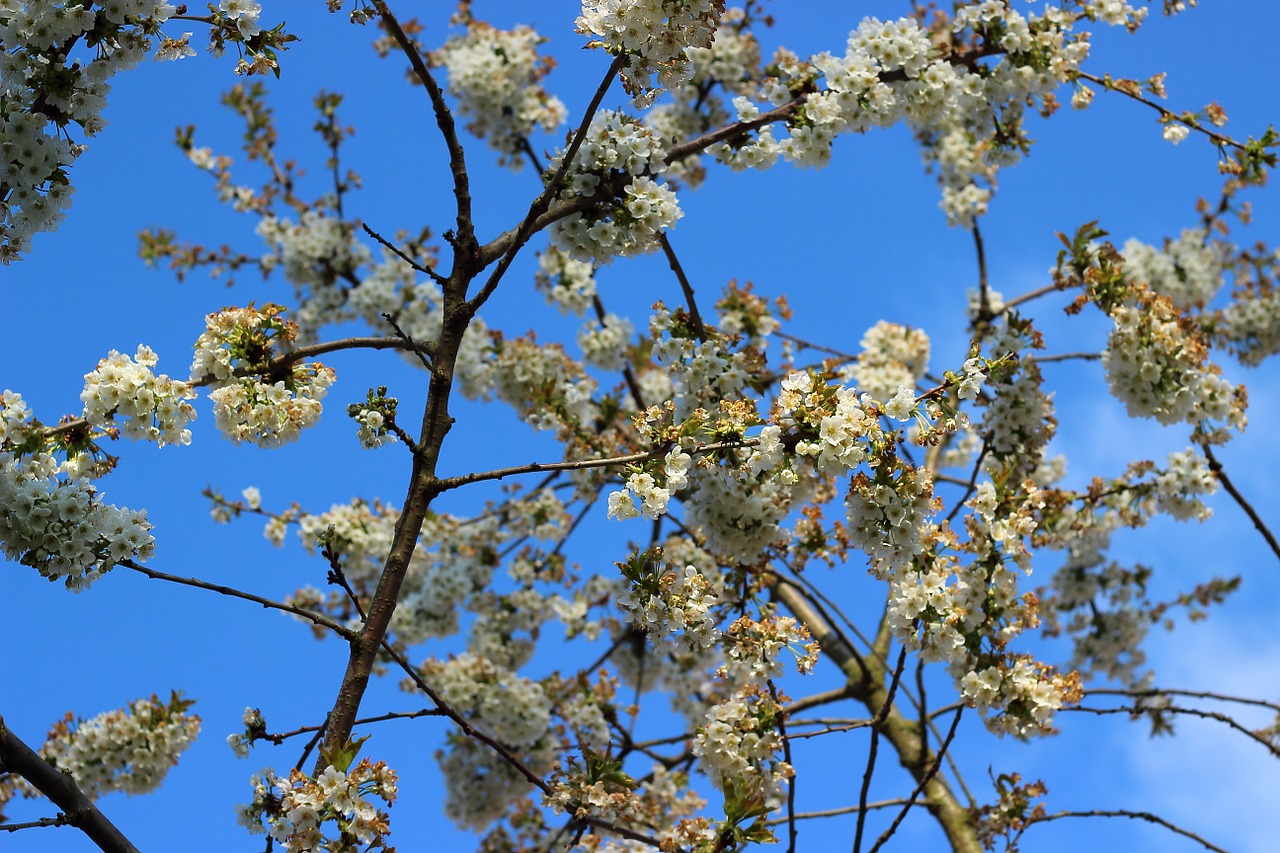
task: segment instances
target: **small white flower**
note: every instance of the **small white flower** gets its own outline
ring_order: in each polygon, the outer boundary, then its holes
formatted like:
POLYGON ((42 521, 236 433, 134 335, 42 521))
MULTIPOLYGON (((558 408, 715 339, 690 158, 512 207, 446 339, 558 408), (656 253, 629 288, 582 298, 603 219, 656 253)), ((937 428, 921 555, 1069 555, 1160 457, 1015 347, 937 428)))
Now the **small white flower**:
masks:
POLYGON ((1164 126, 1163 133, 1163 139, 1177 145, 1189 135, 1189 129, 1184 125, 1171 122, 1164 126))

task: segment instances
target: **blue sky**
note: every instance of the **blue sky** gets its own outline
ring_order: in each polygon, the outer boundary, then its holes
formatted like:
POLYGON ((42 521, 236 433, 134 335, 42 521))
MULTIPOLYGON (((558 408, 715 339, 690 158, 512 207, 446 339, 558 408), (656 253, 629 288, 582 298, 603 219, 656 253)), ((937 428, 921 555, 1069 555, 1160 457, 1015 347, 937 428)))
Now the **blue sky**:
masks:
MULTIPOLYGON (((247 704, 261 707, 273 731, 318 722, 331 702, 347 656, 339 642, 317 643, 303 625, 237 601, 116 571, 78 596, 22 567, 5 564, 0 579, 9 646, 0 657, 0 711, 11 728, 33 744, 68 709, 86 717, 174 687, 197 700, 205 732, 158 793, 144 797, 108 796, 100 805, 142 849, 260 850, 235 824, 231 805, 248 799, 248 775, 268 763, 282 770, 297 758, 293 746, 237 760, 223 742, 247 704)), ((74 167, 75 203, 57 234, 37 236, 29 259, 0 272, 0 387, 17 390, 46 423, 80 409, 81 376, 109 351, 152 345, 164 372, 184 377, 205 313, 227 305, 288 299, 285 286, 247 276, 231 290, 196 273, 182 284, 136 259, 137 231, 161 224, 192 240, 257 250, 252 221, 216 203, 209 182, 172 144, 173 127, 196 123, 198 143, 235 155, 236 129, 217 103, 234 63, 202 55, 176 64, 149 63, 115 80, 104 132, 74 167)), ((932 335, 934 370, 958 367, 968 345, 962 309, 976 270, 969 233, 947 227, 908 132, 901 129, 841 140, 829 169, 737 175, 714 169, 706 187, 680 198, 685 215, 670 236, 694 285, 708 300, 728 279, 752 280, 764 295, 785 294, 795 312, 792 334, 850 350, 879 318, 921 326, 932 335)), ((361 451, 342 409, 372 385, 391 384, 405 412, 417 412, 426 382, 394 354, 331 356, 339 377, 320 425, 297 444, 274 452, 232 447, 217 436, 205 401, 187 449, 120 444, 121 468, 101 484, 109 502, 148 509, 158 541, 153 567, 281 597, 304 583, 323 584, 323 566, 293 543, 273 550, 253 522, 215 527, 199 492, 209 484, 229 495, 256 484, 271 508, 297 500, 317 512, 357 495, 400 501, 405 484, 402 453, 361 451)), ((1153 112, 1100 92, 1092 109, 1032 124, 1032 157, 1002 175, 1000 191, 983 223, 993 286, 1009 297, 1046 284, 1060 232, 1097 218, 1119 244, 1132 235, 1152 244, 1194 223, 1194 200, 1217 192, 1216 154, 1196 137, 1176 147, 1162 140, 1153 112)), ((1270 849, 1265 815, 1280 808, 1277 767, 1260 749, 1210 722, 1183 720, 1177 740, 1148 741, 1143 724, 1064 713, 1061 736, 1028 745, 965 728, 955 751, 977 796, 987 796, 986 767, 1048 781, 1051 808, 1125 808, 1155 811, 1236 852, 1270 849)), ((346 209, 383 233, 452 222, 446 162, 422 92, 404 85, 400 59, 380 61, 366 45, 372 35, 310 5, 280 3, 301 40, 284 58, 281 80, 267 80, 286 149, 323 180, 323 147, 311 133, 311 97, 319 88, 344 93, 343 121, 358 128, 344 158, 366 181, 346 209)), ((1244 574, 1243 589, 1207 621, 1151 637, 1149 652, 1161 685, 1278 698, 1280 646, 1272 628, 1280 575, 1274 558, 1235 505, 1219 493, 1206 526, 1160 523, 1117 540, 1116 557, 1156 566, 1159 591, 1184 589, 1215 574, 1244 574)), ((1272 59, 1280 29, 1269 3, 1239 0, 1152 22, 1133 38, 1097 26, 1092 71, 1136 78, 1167 70, 1171 107, 1195 109, 1216 98, 1232 118, 1227 130, 1243 138, 1280 119, 1280 68, 1272 59)), ((1054 450, 1069 457, 1069 485, 1186 446, 1185 431, 1131 420, 1107 393, 1100 364, 1046 365, 1062 425, 1054 450)), ((443 819, 434 752, 445 728, 431 719, 384 724, 366 749, 400 770, 403 795, 390 814, 399 849, 470 849, 443 819)), ((577 3, 477 2, 474 14, 499 26, 536 23, 560 64, 547 84, 577 115, 606 65, 571 32, 577 3)), ((1270 427, 1276 421, 1280 380, 1270 363, 1249 372, 1224 362, 1228 377, 1251 384, 1250 429, 1219 453, 1229 473, 1266 519, 1279 524, 1270 427)), ((462 404, 441 468, 447 474, 555 457, 555 447, 498 408, 462 404)), ((806 741, 796 750, 802 808, 824 808, 856 801, 867 739, 857 732, 806 741)), ((906 3, 822 4, 822 12, 774 2, 778 26, 762 38, 805 54, 840 50, 861 14, 901 15, 906 3)), ((513 225, 538 187, 533 173, 499 169, 480 141, 468 141, 480 234, 491 236, 513 225)), ((1058 822, 1031 831, 1028 850, 1196 848, 1137 821, 1058 822)), ((523 254, 483 317, 514 335, 537 328, 540 339, 571 339, 576 329, 533 293, 533 251, 523 254)), ((598 277, 606 306, 642 324, 653 300, 677 301, 679 292, 660 256, 613 264, 598 277)), ((1106 333, 1096 317, 1063 320, 1061 296, 1032 304, 1055 352, 1098 348, 1106 333)), ((621 559, 634 530, 603 521, 604 509, 570 555, 590 569, 621 559)), ((5 850, 61 853, 93 849, 74 829, 26 830, 4 838, 5 850)), ((883 594, 857 568, 823 574, 820 583, 855 612, 883 594)), ((1280 236, 1280 197, 1273 187, 1247 195, 1257 208, 1254 225, 1233 235, 1240 243, 1280 236)), ((803 825, 801 850, 849 847, 851 818, 803 825)), ((364 712, 419 708, 391 679, 367 693, 364 712)), ((896 846, 939 843, 933 824, 924 817, 906 823, 896 846)), ((871 796, 900 796, 909 789, 891 760, 884 763, 871 796)), ((472 512, 487 494, 459 492, 440 508, 472 512)), ((48 805, 19 803, 12 819, 52 814, 48 805)), ((425 39, 434 45, 446 34, 433 22, 425 39)))

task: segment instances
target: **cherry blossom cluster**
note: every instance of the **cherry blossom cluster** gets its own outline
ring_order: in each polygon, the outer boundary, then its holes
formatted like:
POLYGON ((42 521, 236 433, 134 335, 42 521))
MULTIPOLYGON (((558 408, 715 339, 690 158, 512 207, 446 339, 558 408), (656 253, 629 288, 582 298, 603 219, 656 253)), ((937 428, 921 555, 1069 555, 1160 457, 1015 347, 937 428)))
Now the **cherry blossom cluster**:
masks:
POLYGON ((1051 733, 1053 717, 1066 704, 1077 702, 1080 696, 1079 677, 1075 672, 1065 676, 1048 666, 1023 655, 1013 657, 1012 662, 977 670, 971 669, 964 674, 959 685, 965 701, 982 712, 988 729, 998 734, 1012 734, 1022 737, 1029 735, 1051 733), (1001 713, 988 715, 991 709, 998 709, 1001 713))
POLYGON ((649 327, 653 338, 652 357, 670 381, 668 394, 644 402, 651 404, 659 400, 673 400, 675 405, 674 414, 677 419, 687 419, 697 408, 716 409, 720 401, 741 399, 753 369, 760 361, 759 352, 753 346, 739 347, 737 337, 717 333, 705 327, 698 329, 690 316, 681 309, 671 312, 660 301, 653 306, 649 327))
POLYGON ((59 770, 70 774, 80 789, 92 799, 113 791, 122 791, 131 794, 147 793, 159 787, 170 769, 178 763, 180 754, 193 743, 201 728, 200 716, 186 713, 193 703, 174 693, 168 702, 162 702, 155 696, 135 701, 126 709, 108 711, 86 720, 74 718, 71 714, 54 726, 39 753, 59 770))
POLYGON ((757 619, 743 614, 724 633, 726 660, 716 673, 731 690, 730 694, 708 707, 694 737, 693 753, 701 758, 714 785, 726 793, 726 815, 731 811, 731 801, 747 795, 775 804, 794 771, 781 757, 782 742, 777 721, 783 709, 768 687, 769 680, 784 673, 778 658, 785 649, 794 652, 798 669, 803 673, 810 672, 818 656, 817 645, 809 640, 808 631, 792 617, 780 617, 767 613, 757 619))
MULTIPOLYGON (((541 684, 524 678, 468 651, 446 662, 430 660, 422 666, 424 676, 449 706, 468 717, 472 724, 519 753, 536 773, 549 770, 556 751, 550 734, 552 704, 541 684)), ((459 734, 451 737, 450 749, 437 755, 449 787, 444 811, 456 824, 478 828, 486 826, 529 790, 529 782, 491 749, 459 734)))
POLYGON ((1018 480, 1030 477, 1039 469, 1048 443, 1055 433, 1057 424, 1052 397, 1043 390, 1043 377, 1034 359, 1034 350, 1043 348, 1043 341, 1030 323, 1010 315, 996 331, 989 344, 989 352, 996 357, 1012 355, 1021 357, 1016 361, 1007 361, 989 377, 980 431, 985 436, 989 450, 988 468, 1007 471, 1018 480))
MULTIPOLYGON (((265 214, 255 229, 257 234, 272 250, 258 261, 265 272, 280 267, 294 287, 299 306, 295 314, 300 342, 314 342, 317 331, 324 325, 352 319, 356 316, 347 304, 346 277, 353 276, 358 268, 372 262, 373 256, 368 247, 353 239, 352 224, 326 214, 323 210, 311 209, 303 212, 296 221, 265 214)), ((396 260, 395 265, 408 266, 396 260)))
POLYGON ((272 359, 282 354, 277 349, 292 342, 297 336, 297 324, 281 319, 283 308, 270 303, 262 307, 230 308, 206 315, 206 331, 196 340, 191 381, 214 382, 219 386, 208 394, 213 403, 216 427, 236 445, 248 440, 262 447, 276 447, 297 440, 302 430, 317 423, 322 411, 321 401, 337 377, 334 371, 318 362, 273 366, 272 359), (257 370, 265 375, 265 379, 240 373, 257 370))
MULTIPOLYGON (((617 196, 608 196, 596 206, 582 213, 576 213, 556 221, 549 230, 550 245, 579 260, 607 263, 614 258, 648 253, 657 250, 659 234, 674 225, 682 215, 675 193, 670 188, 650 177, 666 170, 664 147, 655 133, 638 122, 618 112, 602 111, 595 116, 564 182, 563 197, 593 196, 603 183, 619 176, 626 180, 617 196)), ((560 165, 558 156, 549 166, 553 170, 560 165)))
POLYGON ((627 479, 624 489, 611 493, 608 499, 608 514, 610 518, 627 519, 642 516, 652 519, 665 513, 672 494, 684 488, 688 483, 688 476, 693 458, 678 445, 671 449, 662 460, 662 467, 651 473, 642 467, 631 474, 627 479), (639 501, 638 508, 635 501, 639 501))
POLYGON ((363 448, 372 449, 399 441, 397 436, 390 427, 394 422, 398 401, 396 397, 387 397, 387 387, 383 386, 375 391, 370 388, 365 402, 348 405, 348 413, 360 426, 356 436, 363 448))
POLYGON ((805 61, 782 49, 775 54, 768 76, 733 100, 740 121, 751 121, 760 115, 759 101, 779 106, 798 101, 799 107, 787 118, 784 137, 768 125, 730 143, 715 144, 707 152, 734 168, 769 168, 780 157, 803 166, 824 166, 830 159, 832 142, 839 134, 907 122, 923 145, 925 162, 937 172, 942 190, 942 208, 951 224, 967 227, 985 211, 995 189, 998 169, 1016 162, 1031 143, 1021 128, 1027 106, 1038 106, 1046 113, 1055 108, 1054 91, 1070 79, 1089 51, 1088 34, 1071 32, 1080 16, 1136 29, 1144 14, 1123 3, 1092 4, 1081 14, 1050 7, 1040 14, 1022 14, 1005 0, 987 0, 959 6, 950 20, 940 15, 926 28, 910 17, 887 22, 868 17, 850 34, 844 56, 821 53, 805 61), (985 59, 981 63, 969 59, 965 45, 972 45, 985 59))
POLYGON ((0 102, 0 194, 0 260, 6 263, 28 251, 33 234, 57 229, 74 192, 65 172, 87 147, 71 140, 65 129, 77 124, 87 136, 95 136, 107 123, 102 117, 112 76, 136 66, 146 55, 160 26, 174 14, 175 6, 152 0, 120 0, 100 8, 44 2, 9 2, 0 7, 0 45, 4 45, 3 92, 0 102), (87 58, 71 60, 70 47, 91 34, 97 47, 87 58))
POLYGON ((1246 423, 1244 389, 1229 382, 1220 375, 1220 370, 1208 360, 1208 347, 1203 338, 1177 310, 1168 297, 1156 296, 1136 287, 1134 298, 1126 304, 1116 306, 1110 313, 1114 324, 1103 359, 1107 380, 1113 395, 1124 403, 1129 414, 1134 417, 1153 417, 1164 425, 1183 422, 1195 425, 1205 420, 1243 429, 1246 423))
POLYGON ((923 536, 928 527, 926 522, 935 508, 932 477, 928 469, 913 467, 899 460, 893 459, 876 467, 871 475, 859 472, 851 480, 845 503, 851 543, 870 557, 873 565, 882 577, 887 577, 904 568, 925 549, 927 543, 923 536))
POLYGON ((729 281, 724 295, 716 304, 719 319, 718 328, 724 335, 744 337, 749 346, 764 349, 767 345, 767 339, 781 328, 781 319, 790 319, 790 311, 784 298, 777 298, 771 306, 769 300, 752 292, 753 286, 750 281, 741 286, 735 281, 729 281))
POLYGON ((259 708, 246 707, 242 715, 242 721, 245 727, 241 732, 236 732, 227 736, 227 744, 238 758, 247 758, 252 744, 266 732, 266 725, 259 708))
POLYGON ((1142 644, 1153 622, 1144 599, 1144 589, 1150 577, 1150 570, 1139 567, 1131 569, 1114 563, 1099 565, 1068 565, 1054 575, 1050 593, 1043 602, 1047 633, 1052 636, 1065 631, 1073 640, 1073 652, 1069 664, 1084 674, 1097 674, 1128 684, 1139 684, 1147 677, 1138 670, 1147 661, 1142 644))
MULTIPOLYGON (((70 138, 69 129, 78 126, 86 138, 96 136, 108 124, 103 115, 113 76, 137 66, 154 47, 156 60, 174 60, 194 55, 188 31, 174 37, 162 31, 179 7, 154 0, 118 0, 98 5, 10 0, 0 6, 0 45, 4 45, 0 110, 0 207, 0 262, 7 263, 27 252, 34 233, 55 230, 64 217, 74 191, 67 170, 88 147, 70 138)), ((211 51, 218 54, 232 41, 253 59, 240 58, 236 73, 263 73, 276 68, 275 51, 293 39, 279 28, 265 33, 258 24, 259 4, 253 0, 222 0, 209 17, 211 51)))
POLYGON ((777 410, 774 420, 798 439, 793 446, 796 457, 805 459, 821 474, 840 475, 857 468, 869 457, 872 445, 883 442, 884 435, 875 402, 869 395, 859 396, 853 388, 827 384, 806 371, 795 371, 782 380, 776 404, 777 410))
MULTIPOLYGON (((744 96, 754 91, 762 76, 760 44, 749 30, 749 19, 742 8, 727 8, 724 13, 713 44, 707 48, 688 48, 685 55, 693 65, 693 75, 686 83, 672 90, 673 97, 650 108, 645 115, 645 123, 669 143, 690 140, 729 124, 733 118, 725 104, 723 95, 744 96)), ((706 171, 698 158, 686 158, 669 163, 666 179, 692 187, 698 187, 706 178, 706 171)))
MULTIPOLYGON (((706 802, 688 787, 687 774, 655 764, 647 777, 639 782, 621 769, 621 762, 606 755, 588 751, 581 762, 571 755, 566 767, 558 770, 550 781, 552 792, 545 797, 545 803, 556 813, 569 813, 578 818, 594 817, 625 826, 655 827, 654 836, 661 843, 696 849, 699 844, 714 843, 715 835, 706 817, 690 817, 706 806, 706 802)), ((633 842, 608 836, 585 835, 581 843, 581 850, 603 853, 629 853, 636 848, 633 842)))
POLYGON ((445 662, 431 660, 422 666, 424 676, 446 703, 502 743, 512 746, 529 746, 541 740, 550 730, 552 704, 541 684, 522 677, 470 652, 466 652, 445 662))
POLYGON ((1257 278, 1238 286, 1230 303, 1217 314, 1217 332, 1243 364, 1253 366, 1260 364, 1267 357, 1280 351, 1280 286, 1280 249, 1274 249, 1253 260, 1251 265, 1257 278))
MULTIPOLYGON (((965 517, 970 539, 962 548, 973 556, 967 561, 941 552, 958 545, 946 528, 923 524, 925 547, 909 564, 901 562, 887 578, 890 583, 889 626, 895 636, 927 662, 944 661, 965 703, 979 710, 989 730, 1023 736, 1050 732, 1054 713, 1078 697, 1078 679, 1006 649, 1008 643, 1039 620, 1036 597, 1019 593, 1016 568, 1030 570, 1030 554, 1024 542, 1036 529, 1038 512, 1044 504, 1033 484, 999 490, 990 482, 983 482, 969 502, 975 514, 965 517)), ((891 566, 887 561, 879 566, 881 573, 891 566)))
POLYGON ((866 332, 861 341, 862 350, 857 361, 846 369, 860 390, 877 400, 888 401, 903 386, 914 387, 923 377, 928 368, 930 345, 929 337, 921 330, 881 320, 866 332))
POLYGON ((65 587, 78 593, 124 559, 146 560, 154 553, 154 539, 145 513, 105 503, 87 478, 56 479, 58 464, 46 453, 24 461, 7 450, 0 453, 0 545, 8 558, 33 568, 51 581, 63 580, 65 587))
POLYGON ((195 398, 196 393, 188 383, 152 373, 159 357, 148 347, 140 344, 133 358, 113 350, 100 362, 95 370, 85 375, 85 388, 80 397, 84 405, 83 418, 96 428, 118 423, 124 436, 155 441, 158 446, 190 443, 192 433, 185 427, 197 416, 194 407, 186 401, 195 398))
POLYGON ((724 10, 724 0, 603 0, 596 2, 584 0, 581 14, 576 23, 576 32, 593 37, 588 47, 600 47, 615 55, 626 55, 627 61, 620 73, 624 87, 638 108, 648 107, 664 90, 676 88, 690 79, 693 73, 693 65, 686 51, 691 48, 709 48, 714 40, 720 17, 724 10))
POLYGON ((634 330, 633 324, 626 318, 610 313, 598 322, 590 321, 583 327, 578 336, 578 344, 583 354, 584 361, 589 365, 606 370, 621 370, 626 362, 626 350, 634 330))
MULTIPOLYGON (((538 490, 471 519, 436 513, 428 517, 409 565, 391 627, 397 639, 412 644, 456 634, 461 628, 460 612, 466 610, 474 614, 467 647, 485 653, 494 664, 515 668, 527 661, 534 651, 531 640, 546 619, 558 618, 576 633, 597 634, 601 626, 588 616, 588 603, 599 596, 566 599, 556 594, 547 595, 532 588, 537 581, 557 579, 548 556, 527 548, 509 563, 509 571, 518 588, 502 596, 489 591, 499 560, 497 546, 512 539, 559 540, 569 530, 571 520, 564 506, 550 490, 538 490)), ((312 554, 323 547, 339 559, 345 580, 360 601, 370 600, 392 544, 399 511, 378 502, 370 504, 358 499, 317 514, 291 510, 268 520, 265 533, 275 544, 282 544, 288 525, 296 522, 302 544, 312 554)), ((289 602, 345 621, 358 619, 347 596, 335 591, 327 597, 309 586, 291 596, 289 602)))
POLYGON ((268 768, 250 778, 255 793, 251 802, 237 806, 237 820, 252 833, 266 833, 290 853, 325 851, 332 853, 362 853, 367 850, 386 849, 390 831, 388 815, 371 801, 376 797, 391 806, 399 792, 397 774, 383 762, 373 762, 365 758, 353 767, 327 766, 313 779, 296 768, 283 778, 268 768))
POLYGON ((707 712, 704 724, 698 729, 693 742, 693 752, 704 764, 713 783, 722 790, 736 786, 746 786, 763 795, 766 800, 779 799, 787 781, 794 774, 791 766, 777 756, 782 752, 782 740, 777 728, 777 715, 781 712, 776 701, 758 687, 748 687, 727 700, 712 706, 707 712))
POLYGON ((458 99, 460 113, 469 119, 467 129, 487 142, 491 148, 501 153, 503 163, 518 167, 523 164, 523 151, 534 128, 550 133, 564 122, 567 112, 563 103, 544 89, 540 83, 553 66, 551 60, 537 57, 537 47, 544 40, 530 27, 518 26, 510 30, 500 30, 467 17, 465 33, 450 37, 442 47, 431 53, 432 62, 448 69, 448 91, 458 99))
POLYGON ((571 257, 554 247, 549 247, 539 254, 539 269, 534 280, 539 290, 544 293, 548 302, 556 307, 560 312, 580 316, 591 306, 597 291, 592 264, 571 257))
POLYGON ((627 615, 632 625, 645 634, 655 645, 670 639, 678 654, 701 652, 712 647, 719 638, 714 609, 720 598, 721 579, 718 575, 706 576, 692 565, 677 569, 647 560, 633 560, 626 564, 620 564, 630 583, 628 593, 618 600, 618 605, 627 615))
POLYGON ((592 422, 596 407, 592 397, 597 387, 596 381, 588 375, 582 364, 568 356, 559 344, 540 345, 530 337, 503 340, 496 335, 478 359, 459 371, 463 374, 464 394, 485 399, 495 397, 512 406, 517 414, 538 429, 572 428, 576 425, 592 422))
POLYGON ((1223 285, 1223 257, 1225 245, 1209 239, 1204 229, 1185 229, 1177 240, 1167 241, 1163 251, 1133 239, 1127 240, 1122 249, 1127 276, 1133 281, 1145 284, 1155 293, 1169 297, 1174 306, 1181 309, 1210 302, 1223 285))
POLYGON ((742 464, 731 461, 698 471, 698 488, 686 500, 684 521, 689 526, 698 528, 705 538, 705 547, 728 564, 741 563, 752 564, 759 560, 769 546, 786 539, 782 524, 792 506, 793 494, 788 470, 780 464, 755 475, 742 470, 742 464))
POLYGON ((1194 519, 1203 521, 1212 515, 1212 511, 1200 500, 1201 496, 1211 495, 1217 492, 1219 484, 1204 456, 1191 447, 1168 455, 1166 468, 1159 472, 1154 479, 1157 508, 1178 520, 1194 519))

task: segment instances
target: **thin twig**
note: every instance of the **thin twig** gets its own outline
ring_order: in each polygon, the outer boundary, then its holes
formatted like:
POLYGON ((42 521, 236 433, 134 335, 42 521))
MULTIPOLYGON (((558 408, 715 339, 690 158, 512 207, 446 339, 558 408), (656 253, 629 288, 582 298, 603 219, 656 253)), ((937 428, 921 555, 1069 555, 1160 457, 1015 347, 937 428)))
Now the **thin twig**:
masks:
POLYGON ((366 224, 362 223, 362 228, 367 234, 417 271, 428 276, 437 283, 443 285, 447 279, 429 267, 425 267, 407 255, 396 246, 366 224))
POLYGON ((955 736, 964 709, 962 705, 957 711, 946 736, 940 745, 937 753, 929 769, 917 785, 890 826, 876 841, 869 853, 876 853, 890 838, 904 819, 924 789, 939 771, 943 758, 947 754, 950 745, 955 736))
MULTIPOLYGON (((581 122, 562 158, 559 166, 540 194, 534 201, 523 219, 514 231, 497 265, 477 294, 468 303, 468 309, 472 314, 481 307, 493 292, 520 250, 536 230, 539 217, 546 212, 559 192, 561 183, 570 168, 589 130, 591 122, 612 82, 626 61, 626 54, 621 54, 614 59, 584 112, 581 122)), ((482 249, 479 256, 483 259, 484 253, 482 249)))
POLYGON ((324 615, 292 605, 272 600, 233 588, 196 579, 177 576, 151 569, 127 559, 121 561, 116 565, 124 566, 149 578, 207 590, 253 602, 265 608, 280 610, 300 617, 315 624, 330 630, 349 641, 356 637, 356 633, 324 615))
POLYGON ((671 245, 666 233, 662 231, 659 235, 659 241, 665 256, 681 287, 689 314, 694 327, 695 334, 700 342, 707 342, 707 336, 704 323, 698 309, 693 289, 671 245))
POLYGON ((1149 712, 1165 712, 1215 720, 1221 722, 1263 746, 1275 757, 1280 758, 1280 748, 1264 737, 1249 729, 1233 718, 1220 712, 1169 705, 1161 707, 1157 706, 1147 707, 1136 705, 1111 708, 1100 708, 1081 706, 1064 707, 1063 711, 1082 712, 1100 715, 1126 713, 1135 719, 1149 712))
MULTIPOLYGON (((444 714, 439 708, 426 708, 410 712, 390 712, 374 716, 356 719, 355 726, 400 719, 414 719, 426 716, 440 716, 444 714)), ((327 725, 323 723, 319 725, 302 726, 290 731, 281 733, 263 733, 256 736, 255 740, 264 740, 276 745, 280 745, 286 740, 303 734, 323 732, 327 725)))
MULTIPOLYGON (((864 806, 854 805, 824 810, 798 813, 794 816, 797 821, 802 820, 823 818, 874 810, 902 804, 906 802, 906 798, 896 798, 868 803, 864 806)), ((769 827, 782 823, 784 819, 776 819, 766 823, 769 827)))
POLYGON ((406 348, 415 353, 426 370, 432 371, 433 367, 424 350, 406 333, 401 328, 391 314, 384 312, 380 315, 386 322, 390 324, 397 337, 407 345, 406 348))
MULTIPOLYGON (((788 844, 787 853, 796 853, 798 831, 795 818, 796 778, 794 773, 788 785, 788 789, 786 805, 788 830, 788 844)), ((778 713, 777 718, 777 726, 783 747, 783 759, 788 766, 794 767, 789 736, 786 730, 785 713, 778 713)), ((778 691, 772 679, 768 679, 767 682, 771 697, 776 706, 781 707, 778 691)))
POLYGON ((1021 304, 1055 292, 1063 290, 1064 288, 1055 283, 1041 287, 1005 301, 1002 308, 1001 313, 1003 313, 1014 307, 1021 304))
POLYGON ((16 823, 0 823, 0 831, 13 832, 18 830, 31 828, 52 827, 70 825, 70 822, 66 815, 61 813, 53 817, 45 817, 32 821, 16 823))
POLYGON ((1093 688, 1084 691, 1084 695, 1088 696, 1101 695, 1120 695, 1138 698, 1172 695, 1208 699, 1219 701, 1257 706, 1272 710, 1280 713, 1280 704, 1269 701, 1245 697, 1240 697, 1205 691, 1195 691, 1167 688, 1155 688, 1135 690, 1131 690, 1108 688, 1093 688))
MULTIPOLYGON (((489 471, 438 479, 435 484, 441 492, 478 482, 498 479, 523 474, 617 466, 659 458, 668 450, 664 446, 653 449, 615 457, 561 462, 533 463, 489 471)), ((721 450, 754 447, 760 439, 749 437, 734 441, 717 442, 688 449, 689 454, 713 453, 721 450)))
MULTIPOLYGON (((906 660, 906 646, 900 650, 899 658, 894 670, 885 701, 871 723, 872 730, 867 760, 858 801, 859 809, 854 838, 853 853, 860 853, 865 823, 866 807, 871 779, 876 767, 880 730, 892 707, 893 700, 906 660)), ((917 787, 924 788, 923 783, 917 787)))
POLYGON ((1160 825, 1177 834, 1197 842, 1207 849, 1216 853, 1229 853, 1222 848, 1195 834, 1149 812, 1125 810, 1081 810, 1077 811, 1064 811, 1042 817, 1031 821, 1028 826, 1044 823, 1063 818, 1082 817, 1123 817, 1142 820, 1160 825))
POLYGON ((1117 92, 1145 105, 1161 114, 1162 119, 1169 119, 1188 128, 1205 134, 1217 145, 1224 148, 1229 146, 1245 152, 1245 146, 1228 137, 1205 128, 1198 122, 1187 121, 1169 109, 1143 96, 1137 91, 1121 85, 1108 74, 1101 78, 1077 69, 1074 76, 1096 83, 1107 90, 1117 92))
POLYGON ((384 0, 371 0, 383 25, 396 41, 409 61, 414 72, 423 84, 428 94, 438 126, 449 154, 451 173, 453 177, 458 237, 463 243, 474 241, 469 188, 469 179, 466 168, 464 151, 457 135, 456 126, 441 89, 413 41, 404 31, 384 0))
POLYGON ((855 362, 859 360, 859 356, 826 346, 817 344, 793 335, 779 331, 775 331, 774 335, 784 340, 790 341, 805 349, 809 349, 830 354, 838 357, 847 362, 855 362))
POLYGON ((1242 495, 1228 476, 1208 443, 1200 443, 1210 467, 1225 489, 1243 510, 1266 541, 1275 555, 1280 559, 1280 544, 1253 507, 1242 495))
POLYGON ((1046 355, 1029 354, 1022 356, 1029 361, 1033 361, 1039 364, 1072 360, 1099 360, 1103 357, 1103 353, 1099 352, 1074 352, 1072 353, 1066 353, 1046 355))

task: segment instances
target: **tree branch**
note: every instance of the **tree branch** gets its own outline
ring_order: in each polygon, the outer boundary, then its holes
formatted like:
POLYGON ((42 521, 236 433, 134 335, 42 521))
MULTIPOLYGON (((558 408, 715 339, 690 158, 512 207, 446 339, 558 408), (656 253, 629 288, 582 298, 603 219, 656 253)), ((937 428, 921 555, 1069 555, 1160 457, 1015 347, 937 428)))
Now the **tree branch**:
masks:
POLYGON ((1177 834, 1197 842, 1205 848, 1216 853, 1229 853, 1198 835, 1180 827, 1152 813, 1140 811, 1122 810, 1080 810, 1078 811, 1064 811, 1042 817, 1029 822, 1028 826, 1040 824, 1064 818, 1083 817, 1122 817, 1147 821, 1164 827, 1177 834))
POLYGON ((325 616, 302 608, 262 597, 230 587, 199 580, 194 578, 187 578, 169 574, 145 567, 126 558, 117 564, 123 566, 150 578, 211 591, 224 595, 250 601, 268 609, 275 609, 295 615, 334 632, 344 639, 351 640, 358 636, 353 631, 325 616))
POLYGON ((102 850, 108 853, 138 853, 137 848, 100 811, 69 775, 57 769, 33 750, 6 726, 4 718, 0 715, 0 769, 20 775, 42 793, 64 813, 67 823, 80 829, 102 850))
POLYGON ((1230 479, 1208 443, 1201 443, 1201 447, 1204 452, 1210 468, 1222 484, 1224 488, 1248 516, 1276 556, 1280 559, 1280 544, 1256 511, 1230 479))

